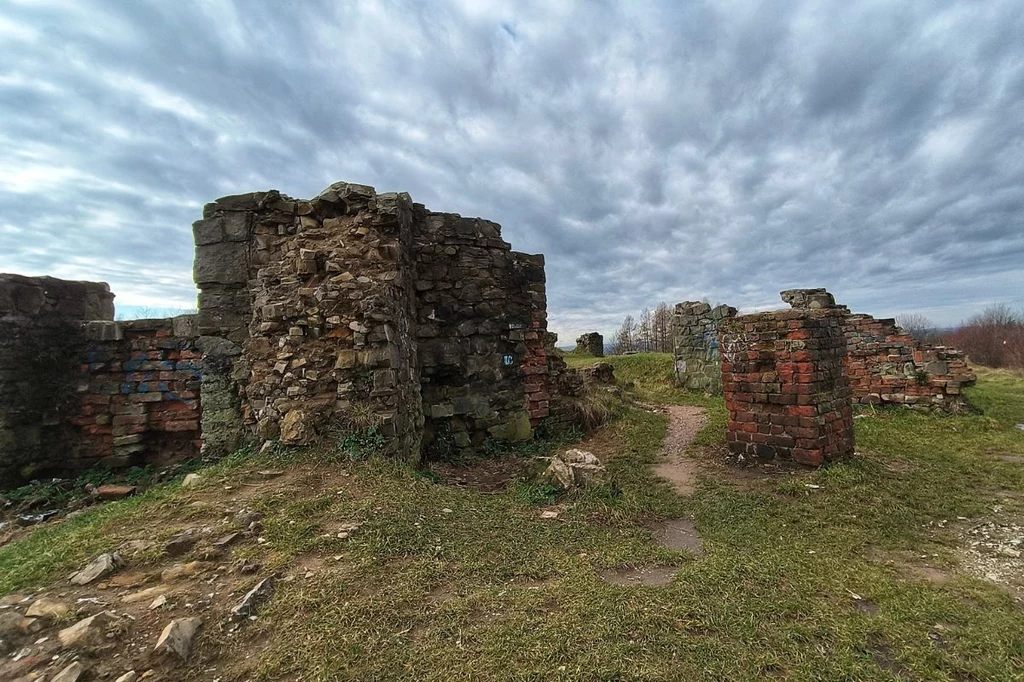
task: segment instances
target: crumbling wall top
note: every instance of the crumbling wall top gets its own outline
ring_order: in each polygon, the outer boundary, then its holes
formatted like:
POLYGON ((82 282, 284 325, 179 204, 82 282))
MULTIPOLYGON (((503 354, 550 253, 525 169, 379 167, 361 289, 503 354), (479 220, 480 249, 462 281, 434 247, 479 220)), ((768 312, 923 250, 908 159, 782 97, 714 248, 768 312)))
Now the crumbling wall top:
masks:
POLYGON ((783 301, 789 304, 795 309, 814 309, 843 308, 846 306, 837 306, 834 296, 823 288, 809 288, 807 289, 793 289, 782 291, 780 295, 783 301))
POLYGON ((43 316, 55 316, 75 321, 96 320, 114 320, 113 296, 107 283, 64 280, 51 277, 29 277, 21 275, 0 273, 0 316, 13 316, 33 318, 43 316))

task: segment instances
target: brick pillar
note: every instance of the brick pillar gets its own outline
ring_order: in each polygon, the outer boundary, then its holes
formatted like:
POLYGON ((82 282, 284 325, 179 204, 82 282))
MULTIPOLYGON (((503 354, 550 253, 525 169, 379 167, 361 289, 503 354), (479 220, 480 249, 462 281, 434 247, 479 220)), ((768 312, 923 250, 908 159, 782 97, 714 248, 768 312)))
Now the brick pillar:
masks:
POLYGON ((845 340, 843 328, 843 311, 836 309, 811 310, 799 309, 748 315, 724 321, 719 328, 722 357, 723 388, 730 415, 727 438, 729 449, 734 454, 763 459, 784 458, 813 467, 852 455, 854 444, 850 386, 844 372, 845 340))

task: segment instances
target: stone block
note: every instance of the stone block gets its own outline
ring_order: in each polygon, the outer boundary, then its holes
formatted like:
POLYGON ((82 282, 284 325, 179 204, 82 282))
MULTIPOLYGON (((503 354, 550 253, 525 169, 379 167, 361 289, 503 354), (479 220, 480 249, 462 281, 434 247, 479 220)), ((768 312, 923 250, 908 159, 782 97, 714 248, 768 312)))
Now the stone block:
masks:
POLYGON ((244 284, 248 278, 248 257, 247 248, 244 243, 217 243, 207 245, 197 246, 194 270, 194 280, 202 289, 204 285, 214 284, 229 285, 233 284, 237 285, 244 284))

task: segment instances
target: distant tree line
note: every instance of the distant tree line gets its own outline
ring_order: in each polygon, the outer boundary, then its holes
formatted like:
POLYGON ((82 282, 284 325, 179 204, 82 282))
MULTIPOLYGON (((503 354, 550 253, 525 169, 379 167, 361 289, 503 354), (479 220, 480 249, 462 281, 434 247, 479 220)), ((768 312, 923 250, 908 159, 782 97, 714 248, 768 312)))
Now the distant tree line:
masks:
POLYGON ((636 352, 673 352, 673 344, 671 333, 672 310, 667 303, 661 301, 653 311, 649 308, 644 308, 639 317, 635 318, 631 315, 627 315, 622 324, 611 340, 609 350, 610 354, 620 354, 636 352))

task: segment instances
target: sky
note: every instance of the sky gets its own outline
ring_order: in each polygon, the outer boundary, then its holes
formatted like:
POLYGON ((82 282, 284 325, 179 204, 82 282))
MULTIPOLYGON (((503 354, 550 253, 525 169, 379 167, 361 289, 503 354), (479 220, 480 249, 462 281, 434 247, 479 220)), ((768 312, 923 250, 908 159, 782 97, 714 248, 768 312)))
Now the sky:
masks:
POLYGON ((195 308, 191 224, 215 197, 273 188, 306 199, 339 179, 408 193, 431 209, 496 220, 515 250, 547 255, 550 328, 565 342, 588 330, 612 333, 624 317, 660 302, 707 299, 752 311, 784 307, 777 293, 786 288, 824 286, 855 311, 882 316, 921 312, 939 326, 953 325, 995 302, 1024 309, 1024 7, 1019 0, 915 2, 712 2, 410 1, 94 1, 0 0, 0 272, 108 281, 121 314, 195 308))

